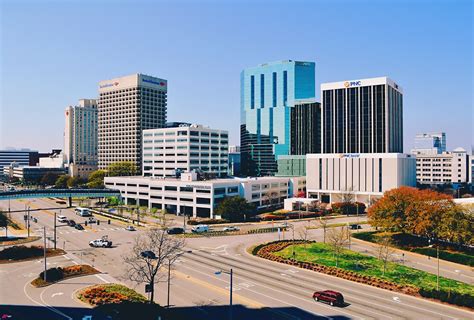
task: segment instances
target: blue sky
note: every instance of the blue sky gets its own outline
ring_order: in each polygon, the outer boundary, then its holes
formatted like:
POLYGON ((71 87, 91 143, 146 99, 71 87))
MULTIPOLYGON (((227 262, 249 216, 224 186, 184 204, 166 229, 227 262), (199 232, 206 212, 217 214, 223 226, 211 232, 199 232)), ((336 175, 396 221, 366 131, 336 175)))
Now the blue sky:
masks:
POLYGON ((415 132, 447 131, 448 150, 460 146, 470 149, 473 139, 473 6, 471 1, 213 1, 44 1, 0 0, 1 54, 0 147, 27 147, 44 151, 63 146, 64 108, 80 99, 97 97, 97 81, 139 72, 169 80, 168 105, 168 120, 194 122, 230 131, 232 145, 239 143, 240 71, 244 68, 266 62, 286 59, 316 61, 316 78, 318 97, 320 83, 370 77, 389 76, 404 88, 404 131, 405 153, 411 148, 415 132))

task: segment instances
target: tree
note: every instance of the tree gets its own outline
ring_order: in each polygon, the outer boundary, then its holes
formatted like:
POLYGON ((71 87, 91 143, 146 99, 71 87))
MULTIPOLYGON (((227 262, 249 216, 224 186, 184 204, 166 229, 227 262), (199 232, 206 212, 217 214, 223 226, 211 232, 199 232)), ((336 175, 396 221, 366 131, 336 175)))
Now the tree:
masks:
POLYGON ((172 266, 176 260, 182 253, 185 244, 184 239, 171 236, 164 230, 160 229, 151 229, 144 234, 135 238, 133 246, 129 253, 122 257, 126 267, 125 275, 131 281, 139 284, 144 283, 150 286, 151 293, 150 298, 150 302, 154 302, 154 284, 159 282, 161 278, 159 274, 162 268, 169 265, 172 266))
POLYGON ((232 197, 227 197, 222 200, 219 204, 215 210, 216 214, 221 215, 221 217, 228 220, 232 222, 239 222, 244 221, 250 217, 250 216, 255 214, 255 208, 253 204, 248 203, 246 199, 238 196, 232 197))
POLYGON ((336 259, 336 267, 338 267, 338 264, 339 256, 343 250, 346 245, 349 244, 350 230, 349 232, 348 228, 343 226, 344 227, 336 228, 331 228, 328 233, 328 242, 329 244, 332 248, 334 252, 336 259))
POLYGON ((65 189, 67 188, 67 184, 68 180, 70 177, 69 175, 61 175, 56 179, 55 183, 55 187, 61 189, 65 189))
POLYGON ((339 196, 340 202, 345 203, 350 203, 354 202, 355 196, 355 195, 352 189, 348 189, 350 190, 346 190, 340 193, 339 196))
POLYGON ((395 250, 392 246, 391 236, 389 235, 382 235, 377 241, 378 245, 379 245, 377 249, 377 254, 378 258, 382 261, 383 267, 383 275, 385 274, 387 267, 388 262, 390 261, 395 251, 395 250))
POLYGON ((90 188, 97 189, 104 188, 104 178, 106 175, 106 171, 102 170, 95 170, 97 171, 93 171, 89 176, 87 186, 90 188))
POLYGON ((83 179, 77 176, 73 177, 69 177, 67 181, 67 186, 71 188, 76 187, 83 183, 83 179))
POLYGON ((323 229, 323 242, 326 243, 326 233, 328 225, 328 221, 322 217, 320 216, 318 221, 318 225, 323 229))
POLYGON ((308 220, 307 225, 302 227, 298 232, 300 239, 304 240, 304 246, 306 249, 308 238, 309 240, 309 233, 311 226, 311 222, 312 221, 308 220))
POLYGON ((58 177, 58 174, 50 172, 46 172, 42 177, 40 181, 40 184, 43 185, 54 185, 58 177))
POLYGON ((122 162, 118 162, 110 164, 107 168, 107 172, 108 176, 112 177, 119 176, 132 176, 137 174, 137 167, 135 163, 131 161, 120 161, 122 162))
POLYGON ((464 206, 453 206, 450 210, 446 211, 442 219, 442 224, 440 225, 438 237, 453 242, 463 245, 474 245, 474 241, 473 237, 474 233, 474 216, 471 211, 474 207, 464 206))

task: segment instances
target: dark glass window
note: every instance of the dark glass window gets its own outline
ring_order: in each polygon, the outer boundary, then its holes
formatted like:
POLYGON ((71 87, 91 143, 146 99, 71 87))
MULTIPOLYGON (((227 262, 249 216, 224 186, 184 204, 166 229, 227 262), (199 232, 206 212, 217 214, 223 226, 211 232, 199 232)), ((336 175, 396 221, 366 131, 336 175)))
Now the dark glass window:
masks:
POLYGON ((275 107, 277 106, 277 73, 275 72, 273 72, 272 83, 273 91, 272 106, 275 107))
POLYGON ((265 84, 265 76, 266 75, 262 74, 260 76, 260 107, 263 108, 264 108, 265 102, 264 96, 265 96, 264 88, 265 84))
POLYGON ((287 84, 287 71, 283 71, 283 102, 285 106, 287 102, 288 87, 287 84))
POLYGON ((254 109, 255 107, 255 77, 252 75, 250 78, 250 95, 251 105, 251 109, 254 109))

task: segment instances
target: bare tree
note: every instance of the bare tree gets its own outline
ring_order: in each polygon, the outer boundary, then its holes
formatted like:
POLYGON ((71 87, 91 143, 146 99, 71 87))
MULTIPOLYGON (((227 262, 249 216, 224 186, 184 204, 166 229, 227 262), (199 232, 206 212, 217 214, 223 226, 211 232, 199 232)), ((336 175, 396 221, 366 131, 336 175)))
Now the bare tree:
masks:
POLYGON ((126 267, 125 276, 130 280, 137 283, 144 283, 149 285, 151 293, 150 298, 150 302, 154 301, 154 284, 159 282, 161 278, 159 273, 163 267, 169 267, 175 262, 177 257, 182 254, 182 250, 185 244, 184 239, 171 236, 164 230, 158 229, 152 229, 137 237, 136 236, 132 250, 122 257, 126 267))
POLYGON ((338 267, 338 264, 339 256, 344 248, 349 242, 349 237, 350 232, 347 227, 342 227, 338 228, 331 228, 328 233, 328 241, 332 248, 334 252, 336 259, 336 267, 338 267))
POLYGON ((309 233, 311 226, 311 221, 308 220, 308 221, 307 225, 303 226, 298 232, 299 238, 305 241, 304 245, 305 249, 307 245, 307 241, 309 240, 309 233))
POLYGON ((353 203, 355 198, 355 195, 352 189, 351 188, 349 189, 344 191, 338 196, 340 200, 340 202, 345 203, 353 203))
POLYGON ((326 243, 326 234, 328 226, 328 222, 327 219, 326 219, 321 216, 320 216, 318 221, 318 225, 323 229, 323 242, 326 243))
POLYGON ((385 235, 379 238, 377 242, 379 246, 378 245, 377 252, 378 258, 382 261, 383 265, 383 275, 385 274, 387 267, 389 261, 391 261, 392 257, 395 252, 395 250, 392 246, 391 236, 385 235))

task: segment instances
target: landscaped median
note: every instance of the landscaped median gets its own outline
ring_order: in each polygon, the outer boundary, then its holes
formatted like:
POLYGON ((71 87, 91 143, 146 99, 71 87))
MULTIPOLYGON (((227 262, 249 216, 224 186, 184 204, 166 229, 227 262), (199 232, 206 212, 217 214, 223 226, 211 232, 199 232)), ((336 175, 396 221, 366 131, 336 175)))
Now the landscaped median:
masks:
POLYGON ((333 251, 329 244, 299 241, 276 241, 257 246, 252 249, 252 254, 266 259, 299 267, 358 282, 388 290, 401 292, 407 294, 432 298, 458 305, 474 308, 474 287, 465 283, 440 277, 440 291, 436 291, 436 275, 391 262, 388 262, 385 273, 382 260, 345 249, 338 255, 338 267, 336 267, 336 259, 333 251), (293 256, 293 249, 296 254, 293 256))
MULTIPOLYGON (((77 298, 98 310, 103 314, 111 316, 115 319, 139 319, 143 320, 147 319, 154 320, 161 316, 168 314, 168 312, 162 307, 157 304, 150 304, 144 296, 129 288, 120 284, 101 284, 87 287, 77 292, 77 298)), ((171 317, 166 317, 166 319, 175 319, 171 317)))
POLYGON ((87 265, 75 265, 71 266, 52 268, 46 270, 46 281, 44 281, 44 271, 39 274, 38 278, 34 279, 31 283, 34 287, 44 287, 65 279, 82 276, 90 275, 100 273, 100 272, 91 266, 87 265))
POLYGON ((188 233, 180 234, 179 236, 187 238, 206 237, 230 236, 239 235, 245 235, 263 233, 267 233, 278 232, 278 229, 282 230, 282 229, 286 230, 288 228, 284 227, 270 227, 266 228, 257 228, 244 231, 241 230, 237 231, 229 231, 217 230, 215 231, 211 230, 207 232, 195 233, 188 233))
MULTIPOLYGON (((10 263, 31 260, 33 260, 44 256, 44 248, 41 246, 25 246, 21 245, 17 246, 8 247, 0 251, 0 264, 5 263, 10 263)), ((46 253, 46 257, 51 257, 58 256, 66 254, 65 250, 59 249, 47 248, 46 253)))

